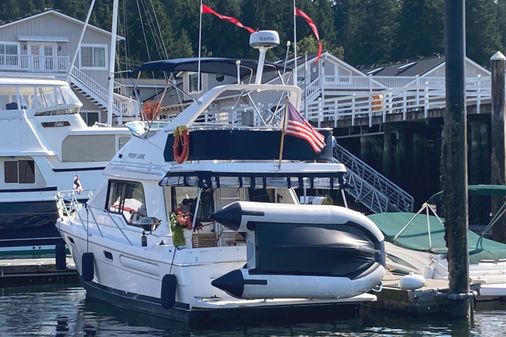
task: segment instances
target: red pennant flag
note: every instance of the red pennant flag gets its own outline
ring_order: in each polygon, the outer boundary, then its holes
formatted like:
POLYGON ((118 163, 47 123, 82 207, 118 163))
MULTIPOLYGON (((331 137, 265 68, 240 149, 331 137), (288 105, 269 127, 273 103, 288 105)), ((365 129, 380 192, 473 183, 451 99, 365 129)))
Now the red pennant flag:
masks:
POLYGON ((306 13, 299 9, 300 8, 295 7, 295 15, 304 18, 305 20, 312 30, 318 42, 318 48, 317 61, 318 61, 321 55, 322 51, 322 44, 320 41, 319 34, 316 26, 314 22, 306 13))
POLYGON ((208 6, 204 4, 202 4, 201 11, 204 14, 212 14, 216 16, 222 20, 229 22, 237 26, 246 30, 251 33, 254 33, 255 31, 252 27, 245 26, 237 19, 233 17, 222 15, 216 12, 211 8, 208 6))

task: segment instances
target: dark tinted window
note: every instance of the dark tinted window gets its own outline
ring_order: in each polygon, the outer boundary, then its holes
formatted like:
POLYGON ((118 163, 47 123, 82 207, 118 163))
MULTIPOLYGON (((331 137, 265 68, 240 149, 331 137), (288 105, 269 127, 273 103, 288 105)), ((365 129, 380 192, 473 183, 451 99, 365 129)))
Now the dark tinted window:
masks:
POLYGON ((19 183, 33 183, 35 182, 35 178, 34 161, 28 160, 20 160, 19 162, 18 160, 19 174, 19 183))
POLYGON ((5 183, 17 183, 18 181, 18 165, 17 161, 8 161, 4 162, 4 173, 5 183))

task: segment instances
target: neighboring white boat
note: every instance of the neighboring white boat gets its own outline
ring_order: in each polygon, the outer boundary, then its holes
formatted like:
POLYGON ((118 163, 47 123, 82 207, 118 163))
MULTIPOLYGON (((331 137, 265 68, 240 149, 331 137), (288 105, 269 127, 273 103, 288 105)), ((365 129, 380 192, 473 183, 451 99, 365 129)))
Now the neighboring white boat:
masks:
MULTIPOLYGON (((440 218, 429 202, 434 203, 441 196, 440 192, 428 200, 417 213, 407 213, 401 212, 373 214, 368 217, 384 232, 387 266, 388 270, 396 274, 405 275, 412 273, 423 275, 427 279, 448 279, 448 262, 446 256, 447 249, 444 237, 444 219, 440 218)), ((506 244, 491 240, 468 230, 469 268, 469 275, 470 283, 479 285, 479 300, 506 299, 506 244)), ((495 185, 470 185, 468 189, 470 195, 506 195, 506 187, 495 185)), ((503 206, 500 211, 485 230, 485 233, 506 210, 503 206)))
POLYGON ((80 198, 87 199, 88 191, 96 187, 106 164, 121 146, 128 141, 131 133, 125 128, 88 127, 79 114, 82 104, 75 95, 66 82, 50 79, 0 78, 0 142, 2 146, 0 152, 0 254, 41 253, 53 250, 55 243, 62 240, 53 225, 58 215, 54 200, 57 190, 72 189, 76 174, 87 191, 81 192, 80 198))
MULTIPOLYGON (((326 195, 343 185, 344 165, 332 161, 331 133, 324 132, 326 145, 316 153, 306 140, 286 134, 283 143, 283 159, 280 160, 281 124, 273 125, 240 126, 228 123, 223 111, 213 117, 209 112, 216 99, 238 94, 252 101, 250 93, 267 97, 283 105, 288 101, 296 107, 300 101, 301 89, 290 85, 232 84, 212 88, 177 116, 163 130, 149 131, 138 121, 139 130, 106 167, 106 176, 92 197, 83 205, 73 200, 69 208, 64 203, 65 195, 61 192, 58 204, 62 215, 56 224, 71 252, 88 295, 117 306, 192 323, 200 323, 216 317, 232 320, 251 310, 256 317, 285 310, 316 316, 374 300, 376 296, 365 293, 380 285, 384 272, 384 255, 383 236, 376 226, 362 214, 339 206, 301 205, 297 194, 310 195, 317 191, 326 195)), ((277 35, 272 32, 256 32, 251 38, 269 45, 277 35)), ((284 108, 269 112, 283 114, 284 108)))

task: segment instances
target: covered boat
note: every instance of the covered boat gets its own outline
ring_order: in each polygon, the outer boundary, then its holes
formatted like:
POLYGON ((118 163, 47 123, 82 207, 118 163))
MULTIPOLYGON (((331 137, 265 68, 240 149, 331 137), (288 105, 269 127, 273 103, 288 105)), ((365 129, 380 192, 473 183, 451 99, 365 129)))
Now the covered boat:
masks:
MULTIPOLYGON (((430 198, 423 206, 418 213, 396 212, 374 214, 368 216, 381 230, 385 236, 386 244, 387 264, 390 270, 399 274, 407 274, 411 272, 421 274, 427 278, 448 279, 448 265, 446 257, 447 250, 445 238, 444 218, 439 217, 431 204, 441 201, 442 193, 440 192, 430 198)), ((480 235, 468 229, 467 235, 469 256, 469 275, 471 283, 476 283, 480 285, 479 295, 482 300, 506 297, 506 244, 483 237, 504 211, 504 206, 496 215, 480 235)), ((506 190, 505 186, 489 185, 469 185, 468 190, 470 195, 506 195, 506 190)))

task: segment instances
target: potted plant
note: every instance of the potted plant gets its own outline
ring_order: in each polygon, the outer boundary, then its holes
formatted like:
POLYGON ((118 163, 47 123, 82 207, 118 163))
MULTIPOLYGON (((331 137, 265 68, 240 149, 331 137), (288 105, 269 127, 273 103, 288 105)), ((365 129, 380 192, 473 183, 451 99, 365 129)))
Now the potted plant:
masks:
POLYGON ((186 245, 184 233, 184 229, 192 230, 192 216, 190 212, 184 212, 180 209, 178 209, 170 213, 170 226, 172 233, 172 237, 173 243, 175 247, 183 247, 186 245))

